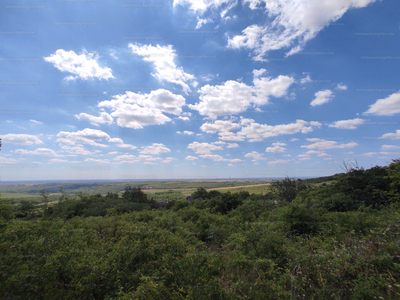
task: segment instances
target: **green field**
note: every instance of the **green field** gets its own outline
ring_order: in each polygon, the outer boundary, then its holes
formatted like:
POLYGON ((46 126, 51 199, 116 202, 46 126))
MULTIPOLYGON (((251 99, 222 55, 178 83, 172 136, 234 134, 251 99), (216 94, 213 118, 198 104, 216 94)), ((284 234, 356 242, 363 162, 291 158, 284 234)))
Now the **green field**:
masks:
POLYGON ((11 200, 16 203, 22 200, 31 201, 41 201, 44 199, 40 195, 40 190, 48 191, 50 194, 49 201, 56 201, 61 195, 59 192, 62 187, 68 197, 75 197, 80 193, 89 195, 98 194, 104 195, 110 192, 121 195, 127 186, 135 187, 139 187, 151 197, 157 200, 186 199, 185 197, 195 192, 198 188, 202 187, 208 190, 224 188, 230 189, 221 189, 220 192, 235 192, 246 191, 257 194, 269 192, 265 182, 257 181, 139 181, 128 181, 124 182, 96 182, 92 183, 88 182, 61 183, 5 186, 0 187, 1 198, 11 200), (248 187, 234 188, 240 186, 250 186, 248 187), (263 185, 257 187, 251 185, 263 185))

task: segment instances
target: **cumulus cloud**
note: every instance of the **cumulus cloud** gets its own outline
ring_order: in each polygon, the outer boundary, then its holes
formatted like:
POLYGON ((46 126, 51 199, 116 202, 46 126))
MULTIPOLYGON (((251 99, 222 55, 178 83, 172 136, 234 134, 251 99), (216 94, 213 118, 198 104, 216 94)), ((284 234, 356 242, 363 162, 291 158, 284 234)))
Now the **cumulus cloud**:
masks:
POLYGON ((185 98, 180 95, 176 95, 167 90, 159 89, 148 94, 138 94, 129 91, 122 95, 115 95, 112 100, 101 101, 98 105, 101 108, 109 108, 112 112, 109 114, 116 119, 117 125, 124 127, 138 129, 148 125, 160 125, 172 120, 163 113, 178 115, 182 114, 182 106, 185 105, 185 98))
POLYGON ((307 76, 301 79, 300 82, 302 84, 309 83, 307 82, 312 82, 312 80, 310 76, 308 74, 307 76))
POLYGON ((275 125, 276 126, 271 125, 261 124, 253 122, 248 124, 244 127, 241 130, 238 134, 244 136, 249 139, 250 142, 255 142, 263 140, 265 138, 271 137, 283 134, 294 134, 299 132, 306 133, 311 132, 313 129, 311 125, 307 122, 303 120, 296 120, 296 123, 285 124, 275 125))
POLYGON ((59 70, 63 72, 68 72, 76 76, 69 76, 64 79, 68 80, 80 78, 86 80, 92 78, 104 79, 115 78, 112 74, 111 69, 106 67, 103 68, 99 66, 98 61, 98 56, 94 53, 88 53, 85 49, 78 56, 73 50, 67 51, 62 49, 58 49, 54 54, 52 54, 48 57, 44 57, 44 60, 47 62, 53 63, 55 67, 59 70))
POLYGON ((339 144, 335 141, 327 141, 323 139, 313 138, 307 140, 313 143, 309 145, 304 145, 300 146, 303 148, 312 149, 317 149, 321 150, 328 149, 335 149, 352 148, 358 146, 358 144, 354 142, 352 142, 345 144, 339 144))
POLYGON ((365 120, 363 119, 358 118, 354 119, 337 121, 332 124, 329 125, 329 127, 337 128, 342 129, 357 129, 357 126, 360 125, 364 124, 365 120))
POLYGON ((400 113, 400 92, 397 92, 384 99, 381 99, 377 100, 377 102, 370 106, 369 110, 364 113, 365 114, 371 114, 383 116, 391 116, 395 114, 400 113))
POLYGON ((207 154, 211 153, 211 151, 219 150, 223 150, 224 149, 220 146, 214 145, 215 144, 204 143, 194 142, 190 144, 189 144, 187 148, 193 150, 195 153, 200 154, 207 154))
POLYGON ((218 120, 213 123, 205 123, 199 128, 203 131, 207 133, 227 132, 237 128, 240 128, 240 124, 239 124, 229 121, 218 120))
POLYGON ((98 159, 88 158, 83 161, 88 162, 94 162, 100 164, 106 163, 110 163, 108 159, 98 159))
MULTIPOLYGON (((265 25, 261 25, 253 24, 244 29, 241 34, 229 38, 227 47, 235 49, 246 48, 253 51, 254 55, 253 60, 264 60, 268 51, 287 48, 291 48, 286 55, 288 56, 301 51, 306 43, 317 35, 320 31, 331 23, 341 18, 346 11, 352 8, 358 8, 365 7, 376 0, 307 0, 309 1, 299 0, 288 1, 282 0, 244 0, 252 10, 260 9, 264 10, 272 21, 268 21, 265 25)), ((210 1, 216 6, 221 1, 210 1)))
POLYGON ((4 143, 8 143, 22 145, 26 145, 41 144, 43 143, 40 139, 33 135, 23 134, 7 134, 1 136, 3 144, 4 143))
POLYGON ((341 83, 337 85, 336 89, 341 90, 347 90, 347 86, 341 83))
POLYGON ((223 157, 219 155, 207 154, 203 154, 199 156, 203 158, 212 159, 214 161, 228 161, 228 159, 224 159, 223 157))
POLYGON ((223 5, 232 4, 232 2, 234 4, 238 1, 236 0, 188 0, 174 0, 173 2, 173 6, 182 5, 188 5, 190 9, 191 10, 201 15, 210 8, 218 8, 223 5))
POLYGON ((221 85, 212 86, 207 84, 199 89, 200 97, 200 102, 193 105, 191 104, 187 105, 192 109, 197 110, 201 115, 205 115, 215 119, 219 116, 223 116, 237 114, 246 110, 253 104, 257 106, 267 104, 271 96, 278 97, 284 96, 292 83, 294 83, 294 79, 291 77, 281 75, 274 79, 267 77, 260 77, 260 70, 256 70, 252 86, 237 81, 229 80, 221 85))
POLYGON ((87 156, 88 155, 92 155, 95 154, 91 152, 84 148, 84 146, 80 144, 78 144, 74 146, 64 145, 60 144, 60 152, 64 152, 68 153, 67 156, 72 156, 83 155, 87 156))
POLYGON ((257 162, 259 160, 263 160, 267 159, 262 155, 264 154, 261 154, 256 151, 253 151, 250 153, 245 154, 245 157, 248 158, 252 158, 252 160, 253 162, 257 162))
POLYGON ((96 141, 109 140, 110 136, 106 133, 100 130, 86 128, 85 130, 74 132, 70 132, 60 131, 57 135, 57 142, 70 145, 75 145, 76 143, 87 144, 94 146, 101 147, 109 147, 106 145, 97 143, 96 141))
POLYGON ((230 162, 233 163, 237 163, 244 162, 244 160, 238 159, 231 159, 230 162))
POLYGON ((396 132, 394 133, 387 133, 381 136, 380 138, 383 139, 400 139, 400 130, 396 130, 396 132))
POLYGON ((272 143, 272 147, 268 147, 266 148, 266 152, 277 153, 285 152, 286 150, 287 149, 283 147, 287 145, 285 143, 277 142, 276 143, 272 143))
POLYGON ((157 155, 157 154, 170 152, 170 149, 164 146, 164 144, 158 143, 154 143, 150 146, 142 147, 139 151, 140 153, 145 154, 157 155))
POLYGON ((382 145, 381 150, 384 151, 399 150, 400 150, 400 146, 390 145, 382 145))
POLYGON ((169 157, 165 158, 162 162, 165 163, 171 163, 174 159, 175 161, 175 158, 169 157))
POLYGON ((114 160, 118 160, 124 162, 137 162, 139 161, 137 156, 126 154, 122 154, 124 155, 120 155, 114 158, 114 160))
POLYGON ((321 105, 330 101, 334 98, 333 92, 330 90, 324 90, 316 93, 315 94, 316 98, 309 104, 312 106, 314 106, 321 105))
POLYGON ((229 144, 225 147, 228 148, 236 148, 240 146, 236 143, 227 143, 229 144))
POLYGON ((198 85, 197 84, 195 76, 184 72, 182 67, 177 67, 174 61, 177 55, 171 45, 165 46, 156 45, 158 46, 146 45, 138 45, 128 44, 131 49, 132 53, 142 56, 145 61, 152 62, 155 68, 155 73, 151 74, 161 82, 165 81, 168 82, 174 83, 181 86, 186 93, 190 92, 191 90, 189 86, 186 82, 190 82, 194 86, 198 85))
POLYGON ((202 19, 197 16, 197 24, 195 28, 195 29, 199 29, 204 25, 208 23, 212 23, 214 21, 210 18, 204 19, 202 19))
POLYGON ((268 165, 272 165, 279 164, 289 163, 290 161, 291 160, 278 159, 280 160, 270 161, 269 160, 268 165))
POLYGON ((14 164, 18 162, 16 159, 12 158, 8 158, 2 157, 0 155, 0 164, 14 164))
POLYGON ((20 149, 15 150, 15 154, 16 153, 24 155, 33 155, 48 156, 52 156, 59 157, 64 155, 62 155, 57 154, 54 150, 47 148, 38 148, 35 150, 31 150, 33 151, 28 150, 20 149))
POLYGON ((189 161, 196 160, 199 158, 193 156, 188 156, 184 158, 187 160, 191 160, 189 161))
POLYGON ((85 113, 76 114, 74 115, 77 119, 87 121, 93 125, 96 126, 100 126, 100 124, 112 124, 113 120, 113 119, 108 113, 104 112, 100 112, 100 116, 97 117, 89 114, 85 113))

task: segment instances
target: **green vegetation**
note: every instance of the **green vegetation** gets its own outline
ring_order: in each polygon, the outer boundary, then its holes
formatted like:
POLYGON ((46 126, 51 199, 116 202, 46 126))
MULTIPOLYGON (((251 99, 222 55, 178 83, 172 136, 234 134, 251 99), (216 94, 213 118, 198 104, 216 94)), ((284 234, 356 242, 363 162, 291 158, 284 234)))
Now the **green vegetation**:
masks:
MULTIPOLYGON (((345 173, 336 175, 334 183, 325 185, 321 182, 296 181, 288 178, 272 184, 272 189, 262 194, 251 194, 247 191, 208 190, 202 187, 195 187, 193 201, 183 200, 176 191, 165 191, 172 198, 161 208, 153 197, 157 193, 145 193, 143 187, 128 186, 122 191, 90 195, 81 194, 71 198, 63 190, 59 191, 59 202, 37 205, 29 201, 21 201, 13 206, 8 200, 0 200, 0 288, 3 299, 400 299, 400 160, 394 160, 389 167, 376 167, 366 170, 355 165, 347 168, 345 173)), ((43 191, 43 199, 48 195, 43 191)))

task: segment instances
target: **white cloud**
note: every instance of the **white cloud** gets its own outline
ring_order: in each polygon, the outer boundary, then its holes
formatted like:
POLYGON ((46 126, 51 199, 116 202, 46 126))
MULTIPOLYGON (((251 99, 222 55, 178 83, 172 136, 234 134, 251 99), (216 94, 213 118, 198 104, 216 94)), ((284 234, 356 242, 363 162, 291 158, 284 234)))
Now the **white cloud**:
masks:
POLYGON ((41 144, 43 143, 40 139, 33 135, 23 134, 8 134, 1 136, 3 144, 4 143, 8 143, 22 145, 26 145, 41 144))
POLYGON ((309 83, 307 82, 312 82, 312 80, 310 76, 308 74, 307 76, 301 79, 300 82, 302 84, 309 83))
POLYGON ((266 148, 266 152, 278 153, 285 152, 286 150, 286 148, 282 147, 287 145, 285 143, 277 142, 276 143, 272 143, 272 146, 274 147, 268 147, 266 148))
POLYGON ((76 114, 74 115, 77 119, 87 121, 93 125, 96 126, 100 126, 100 124, 112 124, 113 120, 113 119, 108 113, 104 112, 100 112, 100 116, 97 117, 89 114, 84 113, 76 114))
POLYGON ((310 125, 318 127, 321 127, 322 125, 322 123, 315 121, 310 121, 310 125))
POLYGON ((341 83, 337 85, 336 89, 341 90, 347 90, 347 86, 341 83))
POLYGON ((213 78, 214 80, 214 75, 210 74, 205 75, 207 76, 201 76, 201 78, 202 80, 207 82, 212 80, 213 78))
POLYGON ((253 74, 254 78, 258 78, 259 77, 266 72, 266 69, 262 68, 258 70, 254 69, 256 70, 253 70, 253 74))
POLYGON ((69 154, 67 156, 87 155, 92 155, 95 154, 85 149, 83 145, 80 144, 73 146, 64 145, 60 144, 61 152, 65 152, 69 154))
POLYGON ((241 129, 241 131, 237 133, 248 138, 250 142, 255 142, 263 140, 265 138, 271 137, 283 134, 294 134, 299 132, 306 133, 310 132, 313 130, 312 126, 309 126, 309 122, 302 120, 296 120, 296 123, 284 124, 274 126, 270 125, 255 123, 251 123, 241 129))
POLYGON ((70 162, 68 160, 60 159, 50 159, 49 162, 54 163, 63 163, 70 162))
POLYGON ((383 116, 391 116, 395 114, 400 113, 400 92, 397 92, 384 99, 381 99, 377 100, 377 102, 370 106, 369 110, 364 113, 365 114, 371 114, 383 116))
POLYGON ((159 143, 154 143, 150 146, 142 147, 140 151, 139 152, 143 154, 148 154, 157 155, 157 154, 170 152, 170 149, 164 146, 163 144, 159 143))
POLYGON ((252 160, 253 162, 257 162, 259 160, 263 160, 267 159, 262 155, 264 154, 261 154, 256 151, 253 151, 250 153, 245 154, 245 157, 248 158, 252 158, 252 160))
POLYGON ((244 160, 238 159, 231 159, 230 162, 233 163, 237 163, 244 162, 244 160))
POLYGON ((213 20, 209 18, 207 19, 202 19, 197 16, 197 24, 195 28, 195 29, 199 29, 204 25, 208 23, 212 23, 213 21, 213 20))
POLYGON ((34 155, 47 156, 51 156, 60 157, 64 155, 58 155, 54 150, 47 148, 37 148, 37 149, 32 151, 21 149, 14 150, 16 151, 14 152, 19 154, 26 155, 34 155))
POLYGON ((182 5, 189 5, 189 8, 196 13, 201 15, 210 8, 217 8, 221 6, 222 5, 232 3, 236 3, 236 0, 184 0, 174 0, 173 2, 173 6, 182 5))
POLYGON ((190 131, 185 131, 187 130, 183 131, 183 134, 190 135, 194 134, 194 132, 190 131))
POLYGON ((223 157, 219 155, 207 154, 203 154, 199 156, 203 158, 212 159, 214 161, 228 161, 228 159, 224 159, 223 157))
POLYGON ((174 159, 175 161, 175 158, 169 157, 165 158, 162 162, 165 163, 171 163, 174 159))
POLYGON ((190 120, 189 117, 183 116, 179 116, 178 119, 180 119, 184 121, 189 121, 190 120))
POLYGON ((369 157, 371 157, 377 155, 377 153, 375 152, 368 152, 370 153, 366 153, 362 154, 362 156, 369 157))
POLYGON ((65 144, 74 145, 77 143, 88 144, 93 146, 102 147, 108 147, 107 145, 96 143, 96 141, 109 140, 110 136, 106 133, 100 130, 86 128, 84 130, 76 132, 70 132, 60 131, 57 135, 57 142, 65 144))
POLYGON ((400 146, 388 145, 382 145, 381 150, 384 151, 399 150, 400 150, 400 146))
POLYGON ((227 143, 229 144, 225 147, 228 148, 236 148, 240 146, 236 143, 227 143))
POLYGON ((312 106, 314 106, 321 105, 330 101, 334 98, 334 96, 331 90, 324 90, 316 93, 315 94, 316 98, 309 104, 312 106))
POLYGON ((2 157, 0 155, 0 164, 14 164, 18 162, 16 159, 12 158, 8 158, 2 157))
POLYGON ((133 155, 123 154, 125 155, 120 155, 114 158, 114 160, 126 161, 137 162, 138 162, 138 157, 137 157, 133 155))
POLYGON ((29 119, 29 121, 39 125, 45 124, 43 122, 31 119, 30 121, 29 119))
POLYGON ((95 162, 100 164, 101 163, 109 163, 109 160, 107 159, 98 159, 88 158, 83 161, 88 162, 95 162))
POLYGON ((339 144, 335 141, 327 141, 323 139, 314 138, 310 139, 306 139, 311 142, 313 143, 309 145, 304 145, 300 146, 303 148, 314 149, 318 149, 322 150, 325 149, 352 148, 358 146, 358 144, 354 142, 352 142, 345 144, 339 144))
POLYGON ((86 80, 92 78, 105 79, 114 78, 111 72, 111 69, 106 67, 104 68, 100 67, 97 61, 98 57, 95 53, 89 53, 84 49, 80 55, 71 50, 69 52, 62 49, 58 49, 54 54, 44 58, 46 62, 53 63, 55 67, 59 70, 63 72, 67 72, 71 73, 76 76, 69 76, 64 79, 69 80, 73 80, 79 78, 86 80))
POLYGON ((213 124, 209 123, 205 123, 199 128, 203 131, 207 133, 227 132, 237 128, 240 128, 240 125, 236 123, 230 121, 216 120, 213 124))
POLYGON ((363 119, 358 118, 354 119, 337 121, 332 124, 329 125, 329 127, 337 128, 342 129, 357 129, 357 125, 361 125, 364 124, 365 120, 363 119))
MULTIPOLYGON (((201 115, 205 115, 215 119, 219 116, 231 115, 243 112, 253 104, 256 105, 262 105, 267 104, 270 96, 279 97, 284 96, 290 86, 295 80, 291 77, 281 75, 274 79, 267 77, 254 77, 253 81, 254 85, 250 86, 244 83, 231 80, 226 81, 224 84, 212 86, 207 84, 199 89, 200 97, 200 102, 193 105, 191 104, 187 105, 192 109, 197 110, 201 115)), ((260 76, 260 70, 256 70, 255 75, 260 76)))
POLYGON ((196 160, 199 158, 192 156, 188 156, 184 158, 187 160, 192 160, 190 161, 195 160, 196 160))
POLYGON ((148 94, 137 94, 129 91, 122 95, 115 95, 112 100, 101 101, 98 106, 102 108, 110 108, 112 111, 110 115, 116 118, 117 125, 124 127, 138 129, 148 125, 160 125, 172 120, 163 113, 178 115, 182 114, 182 106, 185 105, 185 98, 180 95, 176 95, 167 90, 159 89, 148 94))
POLYGON ((158 163, 154 163, 146 161, 142 164, 149 165, 158 165, 158 163))
POLYGON ((311 160, 310 155, 306 154, 305 154, 296 155, 301 158, 299 159, 300 161, 305 160, 310 160, 310 158, 311 160))
POLYGON ((268 165, 272 165, 279 164, 289 163, 290 161, 291 160, 278 159, 280 160, 270 161, 269 160, 268 165))
POLYGON ((198 90, 200 94, 200 102, 194 105, 190 104, 188 106, 192 109, 197 110, 202 115, 206 115, 212 118, 216 118, 217 116, 237 114, 246 110, 254 100, 255 98, 252 93, 252 88, 246 84, 230 80, 221 85, 212 86, 207 84, 198 90))
POLYGON ((268 0, 244 0, 252 10, 259 9, 265 10, 269 18, 274 18, 266 25, 260 26, 255 24, 250 26, 243 30, 241 35, 236 35, 228 40, 228 47, 236 49, 241 48, 247 48, 254 51, 254 60, 263 60, 267 52, 273 50, 278 50, 284 48, 292 48, 286 55, 291 55, 302 50, 305 44, 312 39, 325 27, 341 18, 346 11, 352 8, 359 8, 364 7, 375 0, 303 0, 295 0, 291 1, 279 0, 270 1, 268 0))
POLYGON ((224 149, 220 146, 215 145, 207 143, 204 143, 194 142, 190 144, 189 144, 187 148, 192 150, 198 154, 206 154, 211 153, 211 151, 219 150, 223 150, 224 149))
POLYGON ((400 130, 396 130, 396 132, 394 133, 387 133, 381 136, 380 138, 383 139, 400 139, 400 130))
POLYGON ((197 86, 196 78, 192 75, 184 72, 182 68, 177 67, 174 61, 177 55, 176 54, 174 49, 173 51, 172 45, 164 46, 157 45, 156 47, 151 45, 138 45, 128 44, 133 53, 143 57, 144 61, 152 62, 154 65, 156 73, 151 74, 161 82, 165 81, 173 83, 182 86, 183 90, 187 93, 191 91, 188 84, 185 82, 191 82, 192 86, 197 86))
POLYGON ((154 161, 161 160, 161 158, 152 156, 153 155, 139 155, 139 159, 142 159, 146 161, 154 161))
POLYGON ((122 144, 124 143, 122 139, 118 138, 111 138, 107 141, 113 143, 122 144))

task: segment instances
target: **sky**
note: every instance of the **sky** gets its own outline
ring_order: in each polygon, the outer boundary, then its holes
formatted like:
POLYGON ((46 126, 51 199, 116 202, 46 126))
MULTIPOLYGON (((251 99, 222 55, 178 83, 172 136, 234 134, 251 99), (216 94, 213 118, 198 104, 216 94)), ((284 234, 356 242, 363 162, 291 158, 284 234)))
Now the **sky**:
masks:
POLYGON ((5 1, 0 8, 0 135, 2 142, 0 153, 0 181, 39 180, 121 179, 191 179, 305 177, 327 176, 342 172, 343 163, 356 163, 361 167, 383 166, 400 157, 400 76, 400 2, 396 0, 127 0, 120 1, 100 0, 5 1))

